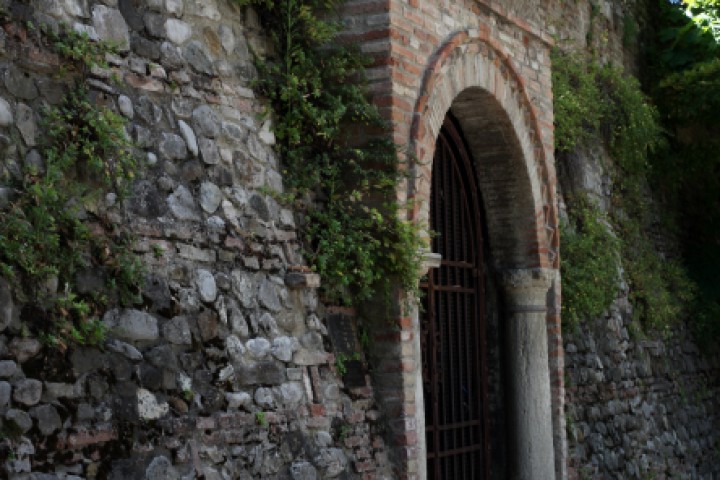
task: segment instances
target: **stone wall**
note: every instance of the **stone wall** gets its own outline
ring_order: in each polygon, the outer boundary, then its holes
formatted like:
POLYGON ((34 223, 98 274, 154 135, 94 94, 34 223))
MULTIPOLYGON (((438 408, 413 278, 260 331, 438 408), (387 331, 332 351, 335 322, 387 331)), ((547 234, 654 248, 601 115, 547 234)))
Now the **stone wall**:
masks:
POLYGON ((717 357, 709 359, 701 355, 685 328, 676 328, 672 340, 650 340, 631 334, 632 311, 624 291, 606 316, 582 326, 577 332, 565 332, 567 408, 568 435, 570 444, 571 478, 664 478, 715 479, 720 475, 720 422, 717 399, 720 394, 720 362, 717 357))
MULTIPOLYGON (((0 280, 0 365, 1 477, 14 479, 65 478, 159 479, 184 478, 353 478, 389 475, 380 416, 370 386, 346 389, 336 369, 325 325, 327 311, 317 298, 318 277, 305 271, 298 245, 294 214, 263 192, 283 188, 270 122, 261 119, 265 107, 249 87, 256 74, 249 51, 266 48, 256 18, 224 0, 4 1, 0 44, 0 92, 3 193, 22 165, 38 157, 37 147, 44 139, 41 123, 43 106, 57 104, 68 90, 70 79, 57 75, 63 63, 32 26, 65 24, 96 38, 118 42, 120 54, 110 56, 108 68, 94 68, 88 81, 93 99, 124 115, 143 170, 125 204, 109 195, 87 212, 88 224, 122 222, 138 237, 132 247, 147 269, 142 304, 104 314, 109 339, 102 348, 73 348, 63 355, 24 333, 20 318, 27 313, 10 284, 0 280)), ((89 272, 77 281, 84 290, 97 289, 100 272, 89 272)))
MULTIPOLYGON (((622 280, 616 300, 603 316, 563 331, 565 356, 566 418, 569 447, 569 479, 605 478, 660 478, 715 479, 720 475, 720 413, 717 399, 720 395, 720 356, 700 353, 689 328, 693 318, 679 319, 666 336, 658 333, 644 333, 633 317, 633 308, 630 302, 628 285, 622 280)), ((602 150, 595 149, 557 158, 563 192, 586 192, 606 207, 611 204, 612 184, 609 173, 612 163, 602 150)), ((656 232, 669 246, 673 240, 661 232, 656 232)))
MULTIPOLYGON (((25 333, 20 319, 28 315, 12 284, 0 279, 0 402, 2 475, 13 479, 144 478, 417 478, 422 475, 422 407, 417 316, 369 305, 361 312, 373 328, 369 362, 374 367, 364 386, 347 388, 336 367, 327 319, 339 313, 318 300, 318 278, 306 271, 298 243, 295 215, 266 193, 284 188, 270 121, 261 116, 265 106, 250 88, 256 74, 249 51, 266 52, 264 36, 252 11, 238 8, 228 0, 2 0, 0 51, 0 203, 7 200, 8 186, 24 164, 38 161, 43 106, 60 103, 71 82, 57 75, 64 63, 29 25, 66 25, 121 46, 106 68, 94 68, 88 81, 94 99, 124 115, 144 169, 127 202, 108 195, 87 212, 88 225, 122 222, 138 237, 132 248, 148 270, 141 304, 104 314, 110 338, 102 348, 75 348, 63 355, 25 333)), ((549 51, 552 45, 595 45, 601 57, 631 65, 622 37, 630 6, 624 1, 503 1, 352 0, 344 13, 349 36, 376 60, 369 75, 377 103, 394 123, 397 142, 412 145, 421 158, 432 157, 434 130, 451 107, 468 130, 478 122, 491 136, 472 135, 474 142, 518 137, 520 145, 505 145, 504 170, 488 159, 483 163, 496 177, 495 231, 509 253, 495 256, 491 278, 504 268, 557 267, 557 223, 552 135, 549 51), (475 115, 480 110, 494 113, 486 124, 475 115), (536 183, 513 187, 523 174, 536 183)), ((564 353, 559 330, 559 283, 554 279, 547 316, 557 478, 711 478, 718 475, 718 361, 701 357, 682 327, 668 343, 631 336, 628 327, 632 313, 624 291, 607 315, 564 335, 564 353)), ((582 155, 580 173, 563 179, 572 188, 602 189, 602 173, 592 155, 582 155)), ((501 346, 491 347, 493 392, 504 393, 501 377, 509 378, 501 346)), ((500 344, 505 315, 493 307, 490 338, 500 344)), ((98 275, 78 278, 80 288, 98 289, 98 275)), ((402 195, 423 192, 423 171, 402 195)), ((501 305, 502 287, 491 282, 493 306, 501 305)), ((505 455, 505 437, 493 440, 495 451, 505 455)), ((496 399, 491 401, 493 412, 505 411, 496 399)))
MULTIPOLYGON (((634 323, 627 284, 622 280, 617 299, 602 317, 582 324, 576 329, 563 329, 564 350, 569 479, 677 478, 690 479, 712 479, 720 477, 720 404, 716 401, 720 394, 720 356, 708 357, 700 353, 692 338, 689 323, 692 319, 679 319, 668 337, 642 333, 634 323)), ((647 14, 636 6, 642 2, 599 2, 594 14, 589 3, 580 2, 564 11, 556 9, 558 46, 571 49, 592 46, 600 60, 624 66, 630 71, 637 71, 638 37, 628 39, 629 22, 643 21, 647 14)), ((562 212, 564 194, 584 192, 597 199, 604 209, 612 204, 612 161, 601 147, 559 156, 556 160, 560 190, 559 195, 562 212)), ((664 238, 670 254, 677 250, 669 234, 656 232, 658 238, 664 238)))

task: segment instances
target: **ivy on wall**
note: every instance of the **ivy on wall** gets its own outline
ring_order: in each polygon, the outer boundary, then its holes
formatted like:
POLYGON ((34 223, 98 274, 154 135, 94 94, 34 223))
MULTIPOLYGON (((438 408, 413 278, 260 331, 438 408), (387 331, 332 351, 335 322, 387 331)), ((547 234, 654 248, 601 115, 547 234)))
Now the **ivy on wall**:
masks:
POLYGON ((70 31, 57 33, 41 30, 44 40, 80 73, 74 86, 59 105, 45 108, 41 122, 46 135, 37 162, 26 162, 19 178, 14 179, 14 196, 0 211, 4 221, 0 225, 0 274, 18 285, 17 293, 24 304, 23 327, 39 335, 49 344, 62 349, 74 344, 98 344, 104 340, 104 328, 98 317, 111 301, 129 304, 137 300, 141 273, 140 262, 128 251, 129 237, 116 226, 107 225, 108 234, 92 233, 82 219, 89 207, 104 201, 103 194, 113 189, 121 197, 138 168, 131 151, 132 146, 126 135, 124 118, 95 102, 82 82, 89 69, 102 64, 105 53, 113 51, 110 45, 91 41, 86 35, 70 31), (106 286, 100 291, 79 293, 76 283, 77 275, 89 268, 103 270, 106 286))
POLYGON ((562 253, 561 272, 563 283, 562 317, 565 324, 574 328, 587 318, 594 318, 601 315, 617 296, 620 277, 619 263, 621 241, 610 231, 607 216, 585 196, 570 202, 571 208, 567 221, 561 222, 562 253))
POLYGON ((402 207, 395 199, 404 168, 399 149, 390 139, 388 127, 369 99, 363 76, 366 61, 357 50, 337 40, 341 24, 328 20, 341 0, 235 0, 239 5, 254 8, 270 40, 272 54, 266 59, 256 59, 259 77, 254 87, 269 100, 275 123, 274 129, 282 159, 286 193, 281 197, 303 215, 301 227, 307 261, 323 278, 323 292, 329 301, 347 305, 357 305, 380 292, 388 293, 397 284, 409 293, 417 293, 419 264, 422 241, 416 226, 399 218, 402 207))
POLYGON ((614 161, 612 203, 607 217, 585 198, 568 198, 569 227, 564 230, 562 251, 563 296, 563 311, 571 323, 599 316, 615 299, 620 278, 617 273, 621 267, 625 271, 635 319, 649 330, 668 333, 672 324, 688 312, 696 290, 678 259, 669 257, 654 244, 651 231, 656 222, 647 181, 652 169, 652 152, 665 145, 658 113, 641 91, 639 82, 618 68, 599 64, 590 55, 579 53, 564 54, 556 53, 553 58, 553 79, 556 125, 556 147, 560 155, 581 146, 604 144, 614 161))

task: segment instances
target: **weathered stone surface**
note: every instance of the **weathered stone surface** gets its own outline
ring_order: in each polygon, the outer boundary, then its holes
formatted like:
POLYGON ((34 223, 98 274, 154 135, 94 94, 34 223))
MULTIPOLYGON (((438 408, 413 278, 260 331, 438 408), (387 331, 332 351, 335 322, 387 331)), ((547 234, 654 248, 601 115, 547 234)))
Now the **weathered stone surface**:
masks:
POLYGON ((223 48, 226 53, 232 53, 235 48, 236 44, 236 39, 232 29, 229 25, 221 24, 218 31, 223 48))
POLYGON ((231 360, 236 361, 241 360, 246 351, 245 347, 241 340, 236 336, 231 334, 226 338, 225 343, 226 347, 226 351, 231 360))
POLYGON ((104 345, 110 350, 120 354, 133 361, 141 361, 143 357, 142 353, 138 349, 133 346, 129 344, 116 339, 109 339, 104 345))
POLYGON ((166 37, 175 44, 182 45, 192 36, 192 29, 191 25, 183 21, 172 18, 166 20, 164 25, 166 37))
POLYGON ((203 249, 198 248, 190 245, 178 244, 178 255, 183 258, 196 261, 203 262, 212 262, 216 261, 217 256, 213 250, 203 249))
POLYGON ((299 347, 297 339, 283 336, 285 337, 278 337, 272 340, 271 354, 280 361, 287 362, 291 361, 293 354, 299 347))
POLYGON ((135 111, 141 119, 151 126, 158 124, 163 119, 163 113, 161 108, 153 102, 146 96, 142 96, 136 101, 134 109, 135 111))
POLYGON ((107 367, 106 357, 102 352, 95 348, 77 348, 72 353, 70 358, 73 368, 74 374, 78 376, 103 368, 107 367))
POLYGON ((161 369, 166 369, 174 372, 178 370, 178 364, 176 356, 171 345, 160 345, 153 348, 145 354, 147 361, 154 366, 161 369))
POLYGON ((162 328, 163 335, 170 343, 181 345, 190 345, 192 342, 192 337, 190 328, 186 317, 182 316, 177 316, 164 324, 162 328))
POLYGON ((198 136, 213 138, 217 137, 221 130, 221 120, 217 113, 208 105, 202 105, 194 110, 192 114, 192 123, 195 131, 198 136))
POLYGON ((203 210, 208 213, 214 213, 218 208, 223 198, 222 192, 218 186, 210 182, 202 182, 200 189, 200 205, 203 210))
POLYGON ((188 149, 193 156, 198 156, 199 150, 197 140, 195 134, 189 125, 182 120, 179 120, 178 123, 182 136, 186 143, 188 149))
POLYGON ((273 131, 272 130, 271 123, 269 120, 264 122, 261 129, 258 134, 261 141, 262 141, 268 145, 273 145, 277 142, 273 131))
POLYGON ((328 361, 328 353, 321 351, 313 351, 301 348, 293 354, 293 362, 299 365, 317 365, 326 364, 328 361))
POLYGON ((15 409, 9 409, 5 414, 5 418, 15 423, 23 433, 27 432, 32 428, 33 424, 32 420, 29 414, 23 410, 15 409))
POLYGON ((208 75, 213 75, 215 72, 212 59, 204 46, 200 42, 192 41, 184 48, 183 56, 189 65, 197 72, 208 75))
POLYGON ((230 310, 229 318, 232 331, 237 334, 242 338, 247 338, 249 335, 249 328, 247 322, 245 318, 242 314, 239 309, 234 308, 230 310))
POLYGON ((5 70, 4 81, 5 87, 13 96, 23 100, 34 100, 39 94, 38 89, 34 80, 30 75, 25 72, 23 72, 14 66, 12 66, 5 70))
POLYGON ((257 389, 254 396, 254 400, 257 405, 261 408, 265 409, 269 409, 274 408, 275 404, 275 398, 272 389, 262 387, 257 389))
POLYGON ((145 283, 143 289, 143 296, 152 303, 153 308, 160 312, 163 312, 171 308, 172 302, 172 298, 167 279, 157 275, 148 275, 145 280, 145 283))
POLYGON ((170 14, 179 17, 183 15, 184 9, 184 4, 183 0, 166 0, 165 5, 166 11, 170 14))
POLYGON ((252 404, 252 397, 248 393, 244 392, 228 392, 224 395, 228 403, 228 408, 231 409, 246 408, 252 404))
POLYGON ((246 348, 250 355, 256 359, 263 359, 269 354, 271 346, 270 342, 264 338, 255 338, 248 340, 245 344, 246 348))
POLYGON ((153 393, 140 387, 137 391, 137 408, 139 417, 146 420, 156 420, 168 414, 169 412, 169 405, 165 402, 159 402, 153 393))
POLYGON ((46 405, 40 405, 30 410, 30 415, 37 420, 37 426, 43 436, 48 436, 62 428, 62 420, 54 406, 45 404, 46 405))
POLYGON ((200 154, 203 162, 209 165, 217 165, 220 161, 220 157, 218 148, 216 144, 212 139, 201 137, 198 142, 200 154))
POLYGON ((202 165, 199 161, 193 159, 185 162, 181 165, 180 170, 181 178, 187 183, 193 182, 199 179, 204 176, 205 172, 202 165))
POLYGON ((126 118, 130 119, 134 119, 134 109, 132 101, 128 96, 124 95, 120 95, 118 98, 118 107, 120 111, 126 118))
POLYGON ((26 145, 31 147, 37 145, 37 125, 34 116, 33 110, 28 106, 23 103, 18 103, 16 111, 16 125, 21 134, 26 145))
POLYGON ((2 278, 0 278, 0 332, 3 331, 16 320, 18 313, 12 298, 12 293, 10 289, 10 284, 2 278))
POLYGON ((151 461, 145 472, 145 480, 178 480, 181 478, 177 471, 173 466, 170 460, 164 456, 158 456, 151 461))
POLYGON ((167 199, 167 203, 172 213, 177 219, 182 220, 199 221, 200 219, 199 213, 193 197, 189 190, 184 185, 180 185, 167 199))
POLYGON ((0 378, 9 378, 13 376, 18 370, 18 366, 16 362, 11 360, 2 360, 0 363, 0 378))
POLYGON ((7 100, 0 98, 0 126, 5 127, 13 124, 14 117, 13 116, 11 107, 7 100))
POLYGON ((320 276, 317 274, 305 272, 290 272, 285 275, 284 281, 287 287, 292 289, 307 288, 320 288, 320 276))
POLYGON ((300 406, 304 400, 304 393, 302 385, 297 382, 289 382, 281 385, 276 391, 276 398, 285 408, 294 409, 300 406))
POLYGON ((258 291, 258 300, 262 306, 273 312, 278 312, 282 310, 282 305, 280 301, 280 296, 278 290, 278 286, 272 281, 266 278, 261 284, 258 291))
POLYGON ((73 383, 44 382, 43 402, 54 401, 61 398, 72 399, 78 399, 85 395, 84 382, 80 381, 73 383))
POLYGON ((275 362, 258 362, 260 363, 249 365, 235 364, 235 377, 238 384, 242 386, 259 385, 280 385, 286 380, 285 369, 275 362))
POLYGON ((123 16, 119 10, 102 5, 95 5, 92 10, 92 15, 93 25, 98 35, 102 40, 112 42, 122 51, 128 51, 130 46, 129 31, 128 26, 123 16))
MULTIPOLYGON (((141 57, 154 61, 158 61, 161 56, 161 48, 159 43, 139 36, 131 36, 131 48, 134 53, 141 57)), ((129 3, 132 0, 122 0, 129 3)))
POLYGON ((271 218, 269 209, 266 201, 261 195, 255 194, 250 197, 249 201, 249 205, 254 211, 260 219, 266 222, 270 221, 271 218))
POLYGON ((42 347, 41 343, 36 338, 25 338, 15 337, 8 347, 11 354, 16 358, 19 363, 23 363, 37 355, 40 351, 42 347))
POLYGON ((103 318, 103 322, 107 328, 110 335, 128 341, 151 341, 159 339, 159 332, 157 319, 148 313, 132 309, 127 309, 123 310, 112 310, 105 314, 103 318))
POLYGON ((210 271, 202 269, 197 271, 197 277, 196 282, 201 300, 208 303, 214 302, 217 297, 217 288, 214 277, 210 271))
POLYGON ((43 385, 41 381, 34 379, 23 379, 15 383, 13 390, 13 400, 21 404, 28 406, 36 405, 41 399, 43 389, 43 385))
POLYGON ((293 480, 317 480, 317 471, 315 467, 309 462, 305 461, 296 461, 291 465, 290 470, 290 475, 293 480))
POLYGON ((11 398, 12 390, 11 384, 5 381, 0 381, 0 409, 4 409, 8 405, 11 398))
POLYGON ((338 448, 330 448, 326 449, 323 449, 320 453, 314 460, 314 464, 325 470, 325 475, 330 478, 338 476, 346 469, 348 461, 346 456, 342 450, 338 448))
POLYGON ((163 133, 159 145, 159 152, 163 158, 171 160, 181 160, 186 158, 188 151, 187 146, 182 137, 172 133, 163 133))
MULTIPOLYGON (((164 197, 156 185, 148 180, 139 180, 133 184, 132 190, 133 194, 126 202, 131 211, 142 217, 151 218, 156 218, 165 214, 168 210, 168 206, 164 199, 164 197)), ((157 161, 155 156, 155 162, 157 161)))
POLYGON ((242 306, 246 308, 251 308, 257 305, 256 294, 256 283, 255 276, 244 271, 240 270, 233 270, 232 274, 233 292, 242 306))
POLYGON ((216 1, 192 0, 186 0, 186 13, 191 13, 194 15, 215 21, 220 21, 222 18, 217 5, 216 1))

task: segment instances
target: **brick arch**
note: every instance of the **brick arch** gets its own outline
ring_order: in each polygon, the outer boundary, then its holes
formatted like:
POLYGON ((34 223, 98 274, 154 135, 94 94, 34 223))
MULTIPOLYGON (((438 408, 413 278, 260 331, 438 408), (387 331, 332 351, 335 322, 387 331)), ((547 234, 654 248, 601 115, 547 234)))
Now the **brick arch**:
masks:
POLYGON ((484 195, 490 241, 493 248, 493 257, 497 268, 558 268, 557 217, 554 194, 554 171, 543 147, 537 112, 525 89, 525 82, 500 45, 489 36, 487 30, 458 32, 437 51, 426 69, 414 110, 410 138, 411 150, 419 163, 409 194, 417 201, 412 220, 427 221, 432 161, 436 139, 446 113, 450 110, 459 120, 477 164, 480 185, 484 195))

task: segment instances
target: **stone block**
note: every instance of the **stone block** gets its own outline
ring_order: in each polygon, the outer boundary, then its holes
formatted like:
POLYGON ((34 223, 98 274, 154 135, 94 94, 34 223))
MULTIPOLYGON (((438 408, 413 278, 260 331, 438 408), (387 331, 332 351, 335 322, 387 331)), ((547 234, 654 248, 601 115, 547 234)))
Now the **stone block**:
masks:
POLYGON ((235 364, 235 375, 236 381, 240 386, 263 385, 280 385, 286 380, 284 367, 280 364, 276 362, 260 362, 250 365, 235 364))
POLYGON ((100 39, 114 43, 120 51, 128 51, 130 46, 129 29, 127 24, 123 16, 119 10, 102 5, 95 5, 92 10, 92 15, 93 25, 100 39))
POLYGON ((109 334, 123 340, 132 341, 153 341, 159 339, 159 331, 157 319, 151 315, 145 312, 133 309, 115 310, 108 311, 103 318, 103 322, 108 329, 109 334))
POLYGON ((13 400, 16 402, 26 406, 36 405, 42 397, 43 385, 41 381, 34 379, 24 379, 15 383, 13 390, 13 400))

